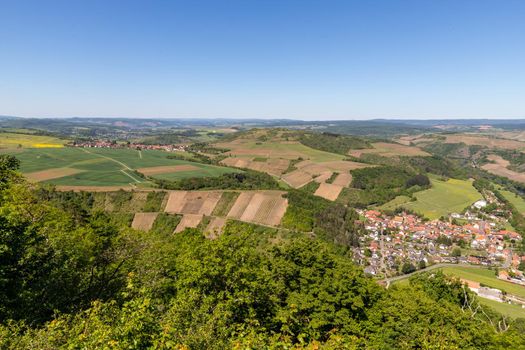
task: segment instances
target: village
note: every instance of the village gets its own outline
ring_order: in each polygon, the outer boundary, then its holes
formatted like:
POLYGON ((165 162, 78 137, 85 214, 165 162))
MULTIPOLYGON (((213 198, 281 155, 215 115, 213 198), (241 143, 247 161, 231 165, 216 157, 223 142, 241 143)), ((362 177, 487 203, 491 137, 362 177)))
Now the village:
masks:
POLYGON ((119 143, 115 141, 105 140, 91 140, 87 141, 75 141, 70 144, 66 145, 71 147, 88 148, 108 148, 119 149, 126 148, 138 150, 160 150, 169 152, 180 151, 186 151, 187 145, 159 144, 149 144, 128 142, 124 143, 119 143))
MULTIPOLYGON (((525 286, 525 277, 522 270, 525 265, 525 255, 521 255, 515 248, 521 243, 521 236, 516 232, 504 229, 505 219, 491 215, 476 215, 475 211, 486 205, 485 201, 475 202, 464 214, 453 213, 445 220, 427 220, 412 213, 401 212, 396 215, 388 215, 377 210, 358 210, 366 234, 360 237, 361 246, 354 249, 354 259, 363 266, 365 273, 380 278, 388 278, 411 273, 436 265, 457 264, 467 266, 478 266, 496 270, 498 279, 520 285, 525 286)), ((485 298, 501 302, 511 301, 525 306, 525 300, 511 295, 504 295, 503 291, 485 286, 471 280, 461 280, 475 293, 485 298)))
POLYGON ((525 261, 525 256, 520 256, 513 248, 521 241, 521 237, 518 233, 502 228, 501 222, 490 221, 486 218, 480 219, 468 211, 464 214, 451 214, 448 220, 426 220, 414 214, 404 213, 393 216, 386 215, 377 210, 358 210, 363 222, 367 234, 361 237, 361 247, 354 251, 356 260, 365 267, 365 272, 371 275, 388 277, 403 273, 409 273, 427 266, 440 263, 457 263, 498 267, 501 272, 516 283, 525 284, 523 272, 518 269, 521 263, 525 261))

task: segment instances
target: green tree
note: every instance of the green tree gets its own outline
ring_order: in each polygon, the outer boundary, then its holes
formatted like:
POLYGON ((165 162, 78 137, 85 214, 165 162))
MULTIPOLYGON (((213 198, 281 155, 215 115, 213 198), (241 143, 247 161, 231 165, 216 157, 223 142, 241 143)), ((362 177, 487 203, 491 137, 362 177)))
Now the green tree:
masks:
POLYGON ((416 271, 416 267, 411 263, 410 262, 406 262, 402 264, 401 272, 404 274, 408 274, 413 272, 416 271))
POLYGON ((452 250, 451 255, 453 257, 460 257, 462 252, 460 248, 458 247, 456 247, 452 250))

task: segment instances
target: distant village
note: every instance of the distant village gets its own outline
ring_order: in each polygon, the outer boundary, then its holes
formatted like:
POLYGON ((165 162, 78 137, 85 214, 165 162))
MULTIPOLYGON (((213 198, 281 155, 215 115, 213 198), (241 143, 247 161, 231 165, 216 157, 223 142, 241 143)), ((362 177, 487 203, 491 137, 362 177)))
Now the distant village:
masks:
POLYGON ((176 151, 186 151, 187 145, 179 145, 167 144, 169 145, 151 144, 135 143, 131 142, 123 143, 118 143, 114 141, 104 140, 91 140, 89 141, 74 141, 70 144, 67 145, 71 147, 88 148, 107 148, 120 149, 125 148, 141 150, 159 150, 171 152, 176 151))

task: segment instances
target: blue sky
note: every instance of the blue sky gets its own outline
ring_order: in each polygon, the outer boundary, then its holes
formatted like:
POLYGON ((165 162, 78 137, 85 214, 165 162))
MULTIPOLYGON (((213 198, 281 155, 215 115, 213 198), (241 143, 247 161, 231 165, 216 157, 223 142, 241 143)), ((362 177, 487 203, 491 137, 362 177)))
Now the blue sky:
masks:
POLYGON ((280 117, 304 119, 432 118, 478 117, 510 118, 525 117, 525 1, 450 0, 272 1, 268 0, 208 1, 97 1, 12 0, 0 2, 0 115, 43 116, 206 117, 280 117))

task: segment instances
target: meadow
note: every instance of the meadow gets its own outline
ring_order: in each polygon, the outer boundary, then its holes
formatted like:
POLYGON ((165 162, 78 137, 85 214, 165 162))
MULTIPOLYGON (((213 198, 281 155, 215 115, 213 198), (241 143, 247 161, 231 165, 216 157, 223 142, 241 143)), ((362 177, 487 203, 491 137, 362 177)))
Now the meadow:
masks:
POLYGON ((230 149, 227 153, 235 156, 275 158, 296 159, 300 157, 304 159, 308 159, 314 162, 324 162, 342 160, 345 156, 338 154, 323 151, 314 149, 295 141, 287 141, 277 138, 264 141, 258 141, 255 135, 249 135, 253 137, 245 138, 240 138, 230 142, 223 142, 215 144, 219 147, 230 149))
MULTIPOLYGON (((481 283, 489 287, 496 288, 519 297, 525 298, 525 287, 498 279, 494 270, 490 270, 482 268, 469 267, 465 266, 457 266, 452 267, 444 267, 440 269, 446 274, 457 276, 457 277, 481 283)), ((523 315, 525 317, 525 310, 523 315)))
POLYGON ((478 298, 480 304, 491 307, 493 309, 502 314, 512 318, 525 318, 525 310, 520 306, 515 304, 511 304, 503 303, 488 299, 482 298, 478 298))
POLYGON ((523 199, 523 197, 517 195, 509 191, 500 188, 499 191, 504 197, 506 199, 521 213, 525 213, 525 199, 523 199))
POLYGON ((407 196, 398 197, 382 206, 381 209, 393 209, 399 207, 409 209, 421 214, 430 219, 436 219, 454 212, 460 212, 478 200, 482 198, 481 194, 472 186, 472 182, 469 180, 450 179, 446 181, 435 178, 431 178, 432 188, 413 194, 417 201, 410 201, 407 196))
POLYGON ((170 172, 155 175, 156 178, 177 180, 181 178, 192 177, 218 176, 225 173, 237 171, 233 169, 181 160, 167 159, 168 153, 163 151, 149 150, 138 151, 130 149, 80 148, 63 147, 65 148, 30 148, 18 150, 4 150, 4 153, 14 154, 21 162, 21 171, 30 177, 36 173, 41 181, 57 185, 72 186, 126 186, 132 184, 141 187, 152 185, 135 173, 135 169, 162 166, 191 165, 196 169, 191 171, 170 172), (64 176, 56 177, 57 172, 62 171, 64 176), (46 171, 49 175, 46 179, 46 171), (75 174, 71 169, 76 170, 75 174))
MULTIPOLYGON (((453 267, 443 267, 438 269, 448 275, 452 275, 463 279, 477 282, 490 287, 499 289, 513 295, 525 297, 525 287, 500 280, 496 277, 495 271, 483 268, 463 266, 455 266, 453 267)), ((512 317, 512 318, 525 317, 525 310, 520 305, 503 303, 479 297, 478 299, 481 304, 488 306, 504 315, 512 317)), ((403 278, 392 283, 401 286, 409 286, 409 278, 403 278)))

